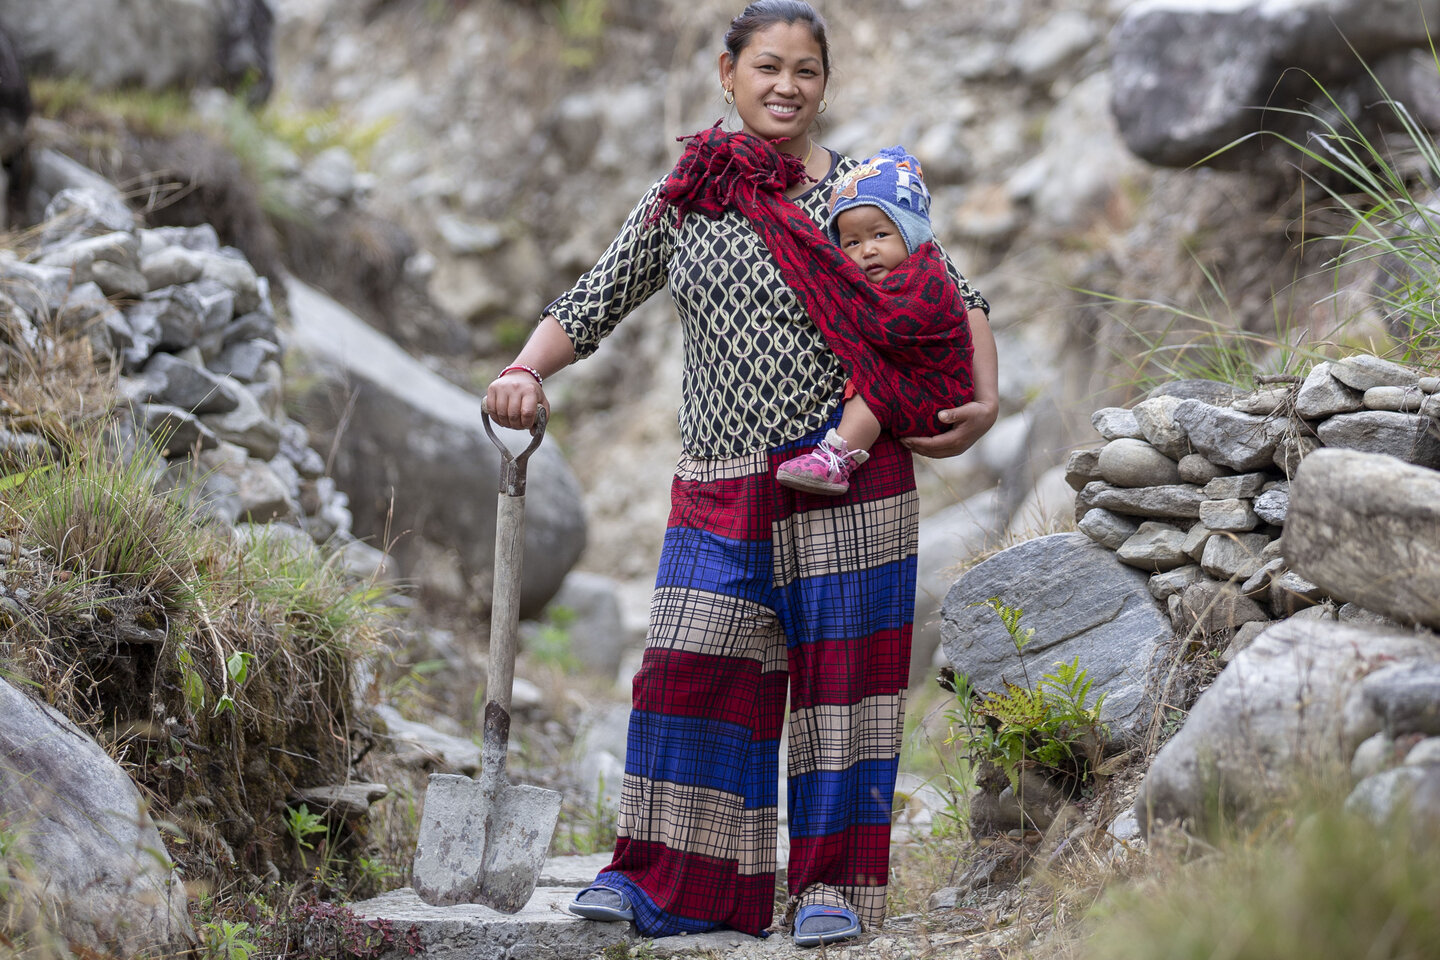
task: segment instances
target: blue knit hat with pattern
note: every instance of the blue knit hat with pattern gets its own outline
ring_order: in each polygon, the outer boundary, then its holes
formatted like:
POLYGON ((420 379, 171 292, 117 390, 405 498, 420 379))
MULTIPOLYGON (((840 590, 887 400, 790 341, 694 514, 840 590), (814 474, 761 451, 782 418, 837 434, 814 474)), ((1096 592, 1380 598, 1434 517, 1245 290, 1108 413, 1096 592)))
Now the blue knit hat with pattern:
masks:
POLYGON ((924 183, 920 162, 898 145, 879 152, 842 177, 832 193, 830 214, 825 231, 835 243, 840 242, 836 219, 847 209, 867 205, 879 207, 894 222, 911 254, 934 237, 929 216, 931 197, 924 183))

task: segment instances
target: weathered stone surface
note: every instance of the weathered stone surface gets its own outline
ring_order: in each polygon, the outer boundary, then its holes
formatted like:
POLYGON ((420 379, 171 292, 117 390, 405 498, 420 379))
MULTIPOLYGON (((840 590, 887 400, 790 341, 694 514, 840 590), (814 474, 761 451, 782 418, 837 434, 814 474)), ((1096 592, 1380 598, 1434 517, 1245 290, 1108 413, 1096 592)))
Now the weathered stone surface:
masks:
POLYGON ((1320 447, 1319 441, 1309 436, 1287 434, 1278 443, 1272 462, 1286 477, 1292 477, 1305 457, 1320 447))
POLYGON ((625 630, 617 597, 618 583, 614 579, 595 573, 571 570, 546 609, 559 608, 568 611, 568 628, 571 639, 571 651, 592 676, 613 680, 623 652, 631 640, 625 630))
POLYGON ((1266 523, 1275 526, 1283 526, 1286 522, 1289 506, 1289 494, 1288 483, 1266 491, 1257 496, 1253 502, 1253 508, 1257 516, 1266 523))
POLYGON ((1176 630, 1184 634, 1196 633, 1206 635, 1232 631, 1244 623, 1269 620, 1268 614, 1254 601, 1243 595, 1232 585, 1200 578, 1181 591, 1180 618, 1175 622, 1176 630))
MULTIPOLYGON (((424 903, 410 888, 401 888, 351 906, 361 919, 387 919, 400 934, 417 927, 424 955, 461 960, 586 960, 627 939, 630 924, 587 921, 571 914, 564 908, 576 894, 574 887, 537 888, 530 902, 516 914, 504 914, 476 904, 436 907, 424 903)), ((379 960, 399 960, 408 954, 398 946, 381 955, 379 960)))
POLYGON ((1306 608, 1320 603, 1326 599, 1324 591, 1314 584, 1292 571, 1286 570, 1270 580, 1269 588, 1269 603, 1272 610, 1277 616, 1291 616, 1306 608))
POLYGON ((912 684, 925 683, 941 643, 940 612, 945 598, 955 581, 954 569, 959 562, 973 554, 1002 533, 1006 522, 1000 497, 996 490, 987 490, 922 519, 919 526, 917 550, 917 584, 910 675, 912 684))
POLYGON ((1412 387, 1418 385, 1419 376, 1413 369, 1367 354, 1355 354, 1335 361, 1330 372, 1333 377, 1353 389, 1363 393, 1376 387, 1412 387))
POLYGON ((1440 660, 1440 649, 1431 641, 1410 632, 1358 628, 1333 622, 1302 623, 1291 619, 1268 628, 1227 667, 1194 706, 1184 727, 1157 755, 1138 794, 1135 809, 1146 829, 1158 821, 1188 821, 1203 830, 1217 825, 1214 818, 1265 809, 1292 775, 1303 770, 1313 773, 1348 766, 1355 745, 1376 731, 1369 730, 1346 746, 1342 739, 1342 707, 1363 677, 1390 659, 1440 660), (1224 798, 1224 808, 1215 808, 1216 797, 1224 798))
POLYGON ((1185 484, 1130 488, 1115 488, 1102 483, 1089 484, 1082 493, 1089 504, 1127 515, 1143 517, 1193 519, 1199 516, 1199 507, 1204 499, 1199 487, 1185 484))
POLYGON ((1433 421, 1427 417, 1383 411, 1364 411, 1356 413, 1333 416, 1318 426, 1317 433, 1326 447, 1351 449, 1373 454, 1384 454, 1427 467, 1440 467, 1440 441, 1433 421))
POLYGON ((1193 448, 1212 462, 1239 471, 1255 470, 1271 463, 1276 446, 1283 434, 1284 426, 1281 421, 1236 412, 1227 408, 1217 407, 1192 399, 1179 405, 1174 414, 1176 422, 1186 431, 1193 448))
POLYGON ((1077 528, 1098 543, 1112 550, 1118 550, 1125 541, 1136 532, 1139 526, 1136 522, 1113 512, 1102 508, 1092 508, 1077 522, 1077 528))
POLYGON ((1332 375, 1333 362, 1325 361, 1315 365, 1309 372, 1296 397, 1295 414, 1305 419, 1319 419, 1341 413, 1351 412, 1363 409, 1363 394, 1346 386, 1332 375))
POLYGON ((1091 416, 1091 423, 1099 434, 1108 441, 1125 438, 1134 439, 1143 439, 1143 435, 1133 412, 1127 409, 1118 407, 1108 407, 1094 411, 1091 416))
POLYGON ((176 406, 195 414, 222 413, 233 410, 240 405, 239 388, 237 384, 172 354, 159 353, 154 355, 144 369, 144 379, 150 390, 146 400, 176 406))
POLYGON ((1421 390, 1427 394, 1434 394, 1440 391, 1440 377, 1423 377, 1419 379, 1418 384, 1421 390))
POLYGON ((219 438, 243 447, 260 460, 270 460, 279 452, 280 430, 278 423, 263 409, 252 393, 234 381, 228 381, 236 385, 234 395, 239 402, 234 409, 224 413, 205 415, 202 420, 219 438))
POLYGON ((1169 524, 1153 521, 1146 521, 1117 549, 1116 555, 1122 562, 1149 572, 1159 572, 1174 569, 1189 563, 1190 559, 1182 549, 1185 532, 1169 524))
POLYGON ((1137 733, 1148 724, 1148 712, 1142 708, 1147 668, 1159 648, 1172 637, 1170 622, 1149 594, 1146 574, 1119 563, 1114 554, 1078 533, 1044 536, 1005 550, 968 571, 952 588, 943 605, 941 629, 945 654, 955 668, 969 676, 978 689, 1003 689, 1003 680, 1021 677, 1021 657, 995 613, 986 607, 973 605, 994 597, 1025 610, 1022 626, 1036 631, 1022 655, 1031 675, 1038 677, 1051 669, 1055 661, 1078 659, 1095 683, 1094 694, 1106 693, 1103 717, 1117 738, 1137 733))
POLYGON ((1420 662, 1395 664, 1383 667, 1368 675, 1361 684, 1360 691, 1366 706, 1380 718, 1382 731, 1393 740, 1412 733, 1430 736, 1440 735, 1440 662, 1420 662))
POLYGON ((1324 448, 1307 458, 1293 483, 1283 547, 1290 568, 1338 599, 1351 601, 1403 621, 1440 626, 1440 473, 1382 455, 1324 448))
POLYGON ((407 719, 391 706, 380 704, 375 711, 377 716, 385 725, 385 735, 402 763, 436 772, 453 772, 472 775, 479 769, 480 748, 471 740, 443 733, 426 724, 407 719))
POLYGON ((1110 442, 1099 452, 1098 465, 1103 480, 1115 486, 1134 488, 1176 484, 1180 481, 1176 462, 1145 441, 1123 438, 1110 442))
POLYGON ((1203 555, 1203 551, 1206 543, 1213 533, 1209 528, 1202 523, 1198 521, 1190 526, 1182 546, 1185 553, 1198 563, 1203 555))
POLYGON ((161 404, 145 404, 142 409, 141 421, 147 434, 166 451, 176 454, 193 449, 207 450, 216 446, 218 439, 215 433, 197 417, 178 407, 161 404))
POLYGON ((1239 412, 1262 416, 1270 415, 1283 407, 1294 391, 1290 388, 1272 388, 1258 390, 1250 395, 1236 400, 1232 403, 1232 408, 1239 412))
POLYGON ((341 818, 365 816, 372 804, 388 795, 389 787, 381 783, 353 782, 352 783, 304 788, 296 791, 293 800, 306 804, 310 811, 316 813, 329 813, 341 818))
POLYGON ((1199 513, 1199 521, 1214 532, 1243 532, 1255 529, 1260 521, 1248 500, 1233 499, 1207 500, 1201 503, 1199 513))
POLYGON ((1103 479, 1099 465, 1100 448, 1075 449, 1068 455, 1065 471, 1066 482, 1074 489, 1080 491, 1087 483, 1103 479))
POLYGON ((1363 399, 1366 409, 1373 410, 1412 413, 1420 411, 1425 397, 1418 387, 1377 386, 1366 390, 1363 399))
POLYGON ((1175 410, 1186 398, 1166 394, 1151 397, 1135 405, 1132 411, 1146 440, 1153 446, 1170 458, 1177 460, 1191 453, 1191 448, 1185 432, 1174 420, 1175 410))
POLYGON ((42 915, 59 919, 57 932, 71 943, 97 955, 171 954, 183 951, 192 935, 183 884, 169 864, 162 838, 147 813, 147 804, 129 777, 100 746, 51 707, 29 698, 0 678, 0 809, 15 843, 7 851, 12 863, 23 857, 37 883, 8 883, 6 897, 21 917, 42 915))
POLYGON ((1206 497, 1214 500, 1254 498, 1271 479, 1269 474, 1254 472, 1237 475, 1218 477, 1208 482, 1205 486, 1203 492, 1206 497))
POLYGON ((1183 400, 1198 400, 1217 405, 1229 405, 1240 393, 1231 383, 1194 377, 1162 383, 1152 388, 1146 395, 1146 400, 1162 397, 1171 397, 1183 400))
POLYGON ((1185 588, 1203 578, 1204 574, 1198 564, 1190 563, 1166 572, 1157 573, 1149 578, 1149 588, 1152 596, 1158 601, 1164 602, 1174 595, 1182 592, 1185 588))
POLYGON ((1409 826, 1417 834, 1431 841, 1440 831, 1440 766, 1415 766, 1405 765, 1378 773, 1358 783, 1344 804, 1347 811, 1364 817, 1376 825, 1385 825, 1401 815, 1407 817, 1409 826))
MULTIPOLYGON (((287 284, 293 324, 292 352, 304 354, 317 372, 354 407, 335 447, 333 474, 350 496, 356 535, 381 538, 389 530, 409 530, 433 543, 456 550, 467 576, 489 577, 492 569, 500 455, 483 429, 480 399, 446 382, 324 294, 294 279, 287 284)), ((528 462, 521 616, 534 616, 555 592, 585 545, 585 522, 578 483, 555 442, 543 442, 528 462)), ((403 569, 416 560, 411 537, 399 540, 394 551, 403 569)), ((497 430, 514 451, 522 450, 530 437, 523 432, 497 430)), ((336 425, 309 420, 323 449, 326 431, 336 425)), ((348 407, 327 402, 333 414, 348 407)))
POLYGON ((1261 552, 1270 541, 1264 534, 1222 534, 1216 533, 1206 540, 1200 564, 1207 574, 1219 580, 1232 580, 1243 582, 1256 572, 1265 562, 1261 552))
POLYGON ((1224 474, 1224 470, 1201 455, 1192 453, 1182 457, 1178 464, 1179 474, 1183 482, 1205 485, 1210 481, 1224 474))

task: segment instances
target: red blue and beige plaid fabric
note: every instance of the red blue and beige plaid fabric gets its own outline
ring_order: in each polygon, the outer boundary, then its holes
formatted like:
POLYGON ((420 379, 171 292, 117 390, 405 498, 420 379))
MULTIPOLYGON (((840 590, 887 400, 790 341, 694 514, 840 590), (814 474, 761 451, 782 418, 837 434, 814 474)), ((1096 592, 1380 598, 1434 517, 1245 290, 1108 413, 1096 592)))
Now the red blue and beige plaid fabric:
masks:
POLYGON ((814 902, 850 905, 868 928, 884 920, 891 805, 901 739, 913 609, 918 508, 910 453, 885 434, 843 497, 817 497, 789 490, 774 481, 774 467, 817 441, 822 432, 765 452, 723 460, 682 459, 672 486, 672 503, 642 668, 636 677, 615 857, 596 882, 629 895, 641 934, 655 937, 727 927, 757 936, 771 924, 775 904, 778 756, 789 692, 788 807, 791 849, 787 875, 790 894, 814 902))

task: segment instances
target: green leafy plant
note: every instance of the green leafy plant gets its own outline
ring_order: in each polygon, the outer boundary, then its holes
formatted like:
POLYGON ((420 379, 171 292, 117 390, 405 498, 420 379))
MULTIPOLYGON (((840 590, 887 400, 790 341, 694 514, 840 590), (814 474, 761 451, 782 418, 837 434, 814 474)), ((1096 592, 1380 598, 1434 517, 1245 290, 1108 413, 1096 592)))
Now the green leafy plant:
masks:
MULTIPOLYGON (((972 761, 992 763, 1000 768, 1018 793, 1023 769, 1038 767, 1049 776, 1067 778, 1081 784, 1090 776, 1097 762, 1106 727, 1099 721, 1104 695, 1090 703, 1092 682, 1077 658, 1068 663, 1060 661, 1033 686, 1021 659, 1026 685, 1007 682, 1003 691, 977 691, 967 676, 948 671, 939 682, 955 694, 956 705, 946 713, 952 725, 946 744, 961 743, 972 761)), ((997 596, 977 604, 994 610, 1020 654, 1034 637, 1034 629, 1021 627, 1022 608, 1005 605, 997 596)))
POLYGON ((297 807, 286 807, 285 821, 287 832, 300 848, 311 850, 315 849, 314 844, 310 842, 310 838, 318 834, 323 836, 328 833, 322 816, 309 810, 308 805, 302 803, 297 807))
POLYGON ((258 945, 245 936, 250 930, 250 924, 243 921, 230 921, 218 918, 200 925, 197 929, 202 945, 205 960, 249 960, 259 949, 258 945))

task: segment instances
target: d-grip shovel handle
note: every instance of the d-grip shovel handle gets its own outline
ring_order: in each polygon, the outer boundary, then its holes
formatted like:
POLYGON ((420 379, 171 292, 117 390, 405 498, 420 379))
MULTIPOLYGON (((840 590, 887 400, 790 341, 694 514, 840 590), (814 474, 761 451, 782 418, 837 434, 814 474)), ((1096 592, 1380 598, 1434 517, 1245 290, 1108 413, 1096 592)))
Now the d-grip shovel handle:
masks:
POLYGON ((500 485, 496 516, 496 541, 493 574, 492 612, 481 757, 481 783, 487 791, 496 792, 504 783, 504 768, 509 736, 514 667, 518 644, 518 629, 524 541, 524 499, 527 461, 542 441, 548 417, 544 406, 538 408, 530 445, 516 456, 494 432, 488 410, 482 404, 482 419, 485 430, 501 454, 500 485))
POLYGON ((544 406, 537 406, 535 423, 530 429, 532 439, 528 446, 518 455, 513 454, 504 441, 498 437, 493 428, 487 405, 482 400, 482 420, 485 431, 501 454, 500 491, 502 495, 513 497, 523 497, 525 492, 526 472, 526 462, 542 441, 548 420, 548 412, 544 406))

